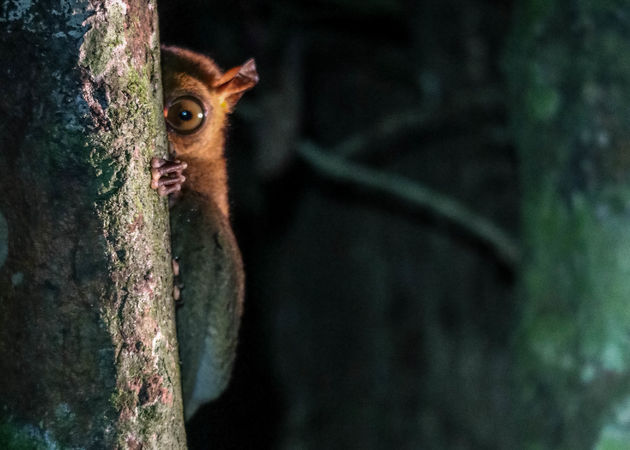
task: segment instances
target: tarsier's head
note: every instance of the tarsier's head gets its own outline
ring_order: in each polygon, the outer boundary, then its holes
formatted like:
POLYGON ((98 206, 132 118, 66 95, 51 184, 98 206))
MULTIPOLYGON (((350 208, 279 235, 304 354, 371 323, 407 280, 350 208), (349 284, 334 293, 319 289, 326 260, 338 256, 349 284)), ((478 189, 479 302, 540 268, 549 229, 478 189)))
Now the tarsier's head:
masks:
POLYGON ((199 151, 210 152, 207 156, 221 157, 223 142, 223 130, 226 118, 242 95, 259 81, 254 60, 250 59, 242 65, 231 69, 223 73, 210 58, 191 51, 176 47, 162 46, 162 64, 164 99, 164 113, 168 131, 171 155, 175 157, 199 151), (216 155, 211 154, 216 151, 216 155))

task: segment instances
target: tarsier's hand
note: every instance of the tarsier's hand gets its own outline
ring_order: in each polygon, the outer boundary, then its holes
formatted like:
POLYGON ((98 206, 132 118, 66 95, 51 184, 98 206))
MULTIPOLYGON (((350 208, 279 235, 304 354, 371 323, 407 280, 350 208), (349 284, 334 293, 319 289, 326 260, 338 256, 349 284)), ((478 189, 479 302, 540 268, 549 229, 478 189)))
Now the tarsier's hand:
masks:
POLYGON ((187 168, 187 163, 178 160, 170 161, 162 158, 154 157, 151 161, 151 172, 152 176, 151 187, 156 190, 160 196, 166 196, 172 193, 180 191, 182 184, 186 178, 182 175, 183 170, 187 168))

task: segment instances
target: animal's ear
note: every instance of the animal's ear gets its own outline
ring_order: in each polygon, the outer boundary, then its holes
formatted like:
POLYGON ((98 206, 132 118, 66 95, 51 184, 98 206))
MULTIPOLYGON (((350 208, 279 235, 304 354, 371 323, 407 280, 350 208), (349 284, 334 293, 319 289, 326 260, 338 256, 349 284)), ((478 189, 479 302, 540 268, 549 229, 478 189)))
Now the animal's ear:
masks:
POLYGON ((244 93, 255 86, 259 80, 254 59, 249 59, 243 65, 235 67, 229 70, 219 79, 213 83, 213 87, 219 95, 221 102, 227 109, 232 110, 235 105, 244 93))

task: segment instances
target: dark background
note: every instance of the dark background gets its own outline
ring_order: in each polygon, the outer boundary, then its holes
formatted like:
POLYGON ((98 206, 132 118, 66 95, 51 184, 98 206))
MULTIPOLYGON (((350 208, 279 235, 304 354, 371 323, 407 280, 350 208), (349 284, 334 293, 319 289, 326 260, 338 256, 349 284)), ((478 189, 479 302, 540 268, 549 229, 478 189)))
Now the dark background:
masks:
POLYGON ((305 142, 379 172, 401 175, 458 201, 517 237, 519 200, 516 157, 508 124, 502 60, 510 31, 511 1, 455 0, 324 0, 308 2, 160 0, 159 7, 162 42, 208 53, 224 70, 255 56, 261 80, 239 103, 227 135, 233 224, 243 252, 247 275, 246 306, 236 370, 230 388, 220 400, 202 409, 189 426, 190 448, 239 449, 517 449, 510 417, 512 395, 510 342, 515 312, 515 269, 463 225, 445 219, 430 208, 421 208, 365 185, 342 182, 317 171, 296 152, 305 142), (362 139, 362 144, 350 150, 349 139, 362 139))

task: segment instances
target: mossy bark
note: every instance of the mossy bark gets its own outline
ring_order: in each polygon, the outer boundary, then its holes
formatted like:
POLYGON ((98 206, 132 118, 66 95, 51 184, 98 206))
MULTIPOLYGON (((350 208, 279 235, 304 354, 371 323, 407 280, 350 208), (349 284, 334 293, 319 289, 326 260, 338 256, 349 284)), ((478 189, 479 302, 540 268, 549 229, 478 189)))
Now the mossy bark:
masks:
POLYGON ((523 409, 517 417, 525 448, 545 449, 628 448, 630 441, 630 207, 630 24, 627 18, 629 1, 522 0, 518 8, 508 61, 510 83, 513 96, 513 124, 520 156, 523 199, 523 227, 526 256, 522 281, 523 302, 516 341, 520 382, 523 389, 523 409))
POLYGON ((149 162, 152 155, 165 155, 166 140, 162 117, 158 34, 155 0, 72 0, 53 3, 12 0, 0 0, 0 118, 0 360, 0 448, 185 448, 185 443, 172 292, 167 205, 150 188, 149 162))

